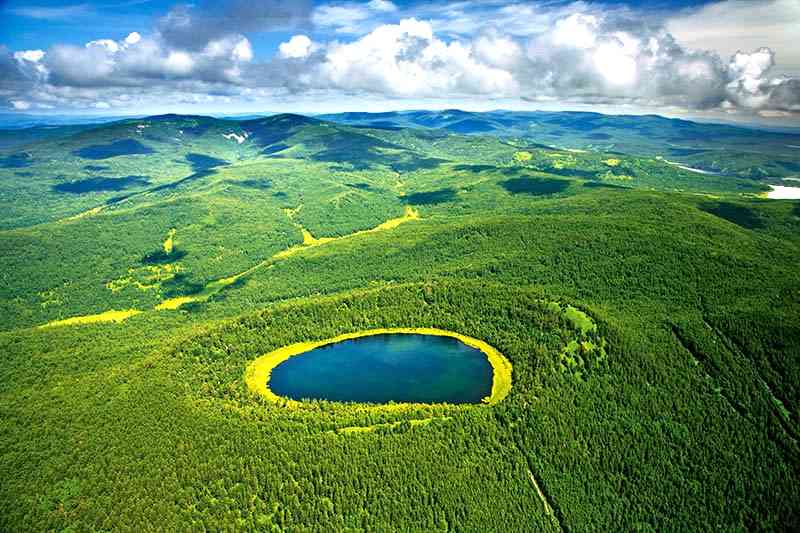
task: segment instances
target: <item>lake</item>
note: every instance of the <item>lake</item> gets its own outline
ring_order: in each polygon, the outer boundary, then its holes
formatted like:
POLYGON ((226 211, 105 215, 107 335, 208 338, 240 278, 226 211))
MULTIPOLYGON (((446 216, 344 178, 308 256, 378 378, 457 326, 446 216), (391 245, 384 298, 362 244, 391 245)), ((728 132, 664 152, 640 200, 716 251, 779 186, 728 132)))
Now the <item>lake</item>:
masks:
POLYGON ((379 334, 347 340, 323 346, 289 358, 272 370, 268 386, 275 394, 297 400, 316 399, 372 403, 403 402, 428 403, 478 403, 491 394, 493 371, 486 355, 454 338, 434 335, 412 334, 379 334))

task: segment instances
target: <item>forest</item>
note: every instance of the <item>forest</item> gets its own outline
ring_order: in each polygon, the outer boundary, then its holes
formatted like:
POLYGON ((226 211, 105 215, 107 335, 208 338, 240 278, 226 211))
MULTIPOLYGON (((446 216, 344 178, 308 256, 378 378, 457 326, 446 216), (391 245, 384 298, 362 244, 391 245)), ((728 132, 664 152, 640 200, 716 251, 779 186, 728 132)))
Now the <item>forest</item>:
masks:
MULTIPOLYGON (((771 182, 755 171, 701 173, 671 164, 628 137, 626 146, 573 148, 517 130, 513 136, 417 126, 404 114, 391 125, 285 115, 237 121, 174 114, 23 135, 26 143, 2 146, 0 154, 0 276, 0 531, 662 531, 666 530, 793 531, 800 525, 800 202, 764 198, 771 182), (245 380, 248 364, 282 346, 377 328, 437 328, 479 339, 498 349, 514 366, 510 394, 496 404, 367 404, 310 400, 297 409, 252 393, 245 380)), ((765 152, 756 150, 730 162, 730 168, 751 169, 765 152)))

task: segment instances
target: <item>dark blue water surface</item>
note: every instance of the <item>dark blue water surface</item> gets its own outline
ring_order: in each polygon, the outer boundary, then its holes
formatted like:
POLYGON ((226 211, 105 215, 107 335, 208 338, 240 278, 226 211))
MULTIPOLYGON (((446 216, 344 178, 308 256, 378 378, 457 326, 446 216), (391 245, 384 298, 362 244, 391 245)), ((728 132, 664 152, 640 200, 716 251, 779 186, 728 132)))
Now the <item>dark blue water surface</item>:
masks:
POLYGON ((478 403, 491 393, 493 371, 485 354, 453 338, 430 335, 408 334, 383 334, 348 340, 321 347, 290 358, 272 370, 269 387, 277 395, 297 400, 308 399, 378 403, 397 402, 446 403, 478 403))

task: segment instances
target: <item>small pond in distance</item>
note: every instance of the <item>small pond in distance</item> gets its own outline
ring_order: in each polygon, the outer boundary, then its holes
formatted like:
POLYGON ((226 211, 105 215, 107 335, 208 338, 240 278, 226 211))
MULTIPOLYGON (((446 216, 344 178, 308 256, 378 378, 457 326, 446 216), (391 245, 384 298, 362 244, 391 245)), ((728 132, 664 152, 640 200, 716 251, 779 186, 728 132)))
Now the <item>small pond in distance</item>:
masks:
POLYGON ((386 403, 390 401, 424 403, 478 403, 491 394, 493 375, 492 367, 484 353, 451 337, 417 334, 379 334, 347 340, 323 346, 287 359, 272 370, 268 386, 275 394, 297 400, 306 399, 320 399, 345 402, 386 403))

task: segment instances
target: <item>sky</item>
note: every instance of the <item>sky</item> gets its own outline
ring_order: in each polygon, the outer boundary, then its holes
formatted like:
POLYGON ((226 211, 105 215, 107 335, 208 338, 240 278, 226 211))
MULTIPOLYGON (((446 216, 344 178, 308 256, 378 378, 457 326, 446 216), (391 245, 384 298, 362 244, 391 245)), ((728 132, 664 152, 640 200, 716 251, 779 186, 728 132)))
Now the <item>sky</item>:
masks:
POLYGON ((773 121, 800 125, 800 13, 800 0, 600 0, 537 0, 529 1, 471 0, 432 2, 376 0, 362 1, 252 0, 175 2, 167 0, 34 1, 0 0, 0 110, 25 113, 144 114, 167 112, 221 114, 291 111, 295 112, 378 111, 406 109, 569 109, 752 121, 773 121))

